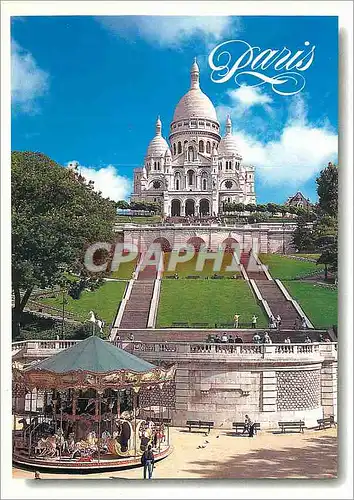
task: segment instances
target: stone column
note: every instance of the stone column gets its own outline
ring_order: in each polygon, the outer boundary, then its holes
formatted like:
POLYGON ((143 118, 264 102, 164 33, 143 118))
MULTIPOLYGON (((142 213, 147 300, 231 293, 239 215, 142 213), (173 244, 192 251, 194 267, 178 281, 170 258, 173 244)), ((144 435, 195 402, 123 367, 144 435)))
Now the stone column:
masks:
POLYGON ((264 371, 262 374, 262 412, 277 412, 277 380, 275 371, 264 371))
POLYGON ((188 368, 177 368, 176 373, 176 404, 175 406, 178 417, 178 421, 172 423, 175 425, 184 425, 187 418, 188 405, 189 393, 189 372, 188 368))
POLYGON ((182 200, 181 203, 181 216, 185 216, 185 200, 182 200))
POLYGON ((337 361, 333 361, 327 362, 325 361, 322 366, 321 371, 321 405, 322 403, 324 417, 331 415, 334 415, 334 419, 337 420, 337 361))

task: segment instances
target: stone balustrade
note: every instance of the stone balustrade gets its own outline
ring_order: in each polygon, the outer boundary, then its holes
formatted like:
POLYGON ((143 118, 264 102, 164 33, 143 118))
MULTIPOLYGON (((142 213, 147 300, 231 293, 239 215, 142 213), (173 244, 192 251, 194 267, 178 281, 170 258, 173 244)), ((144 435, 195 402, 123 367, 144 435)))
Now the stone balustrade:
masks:
MULTIPOLYGON (((285 344, 249 344, 190 342, 152 342, 130 341, 114 341, 113 344, 133 354, 144 357, 148 356, 150 360, 157 357, 168 359, 197 358, 201 355, 205 358, 212 357, 242 358, 256 360, 267 358, 285 359, 314 358, 337 359, 337 343, 285 344)), ((13 354, 23 350, 25 357, 46 357, 73 346, 81 340, 27 340, 29 341, 15 342, 11 345, 13 354)))

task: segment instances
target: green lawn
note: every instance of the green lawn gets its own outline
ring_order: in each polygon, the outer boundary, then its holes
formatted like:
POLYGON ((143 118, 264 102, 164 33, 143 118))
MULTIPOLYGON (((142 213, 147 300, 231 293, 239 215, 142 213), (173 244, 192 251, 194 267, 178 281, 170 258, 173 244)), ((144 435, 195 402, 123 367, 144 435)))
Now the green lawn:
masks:
MULTIPOLYGON (((86 321, 89 317, 89 311, 92 310, 96 312, 107 324, 111 323, 115 316, 119 303, 122 298, 126 286, 126 282, 105 282, 100 288, 93 292, 83 291, 79 300, 73 300, 70 296, 66 296, 67 302, 65 306, 65 309, 76 315, 77 318, 86 321)), ((41 302, 62 309, 62 297, 60 293, 56 298, 45 298, 41 299, 41 302)))
POLYGON ((150 224, 157 223, 161 222, 161 216, 157 215, 155 216, 117 216, 116 221, 117 224, 123 223, 123 224, 127 223, 142 224, 150 224))
POLYGON ((111 278, 123 279, 130 280, 135 269, 137 264, 137 257, 133 260, 128 262, 122 262, 115 271, 112 271, 110 275, 111 278))
POLYGON ((337 290, 328 289, 309 282, 293 281, 285 281, 283 283, 293 298, 297 301, 316 328, 326 328, 338 323, 338 295, 337 290))
POLYGON ((221 265, 220 270, 213 270, 213 268, 215 261, 210 259, 205 261, 204 265, 201 271, 196 271, 197 255, 196 255, 190 260, 183 263, 177 263, 175 271, 168 271, 168 266, 170 258, 173 253, 164 253, 164 276, 173 275, 177 272, 180 278, 185 277, 189 275, 198 275, 204 277, 211 276, 215 273, 221 275, 230 276, 241 273, 238 271, 230 271, 226 272, 226 267, 230 265, 232 260, 231 254, 224 254, 223 260, 221 265))
POLYGON ((263 311, 257 302, 247 282, 232 280, 203 280, 199 281, 185 280, 163 280, 161 289, 160 302, 157 320, 157 327, 171 326, 173 322, 208 323, 210 327, 214 327, 216 323, 233 323, 233 317, 236 312, 240 315, 239 323, 250 323, 253 313, 258 317, 258 326, 267 327, 267 319, 263 311))
POLYGON ((320 256, 322 254, 316 253, 295 253, 297 254, 292 254, 293 256, 298 257, 308 258, 310 259, 317 260, 320 256))
POLYGON ((324 269, 324 265, 317 265, 312 262, 302 261, 289 258, 289 257, 277 254, 260 254, 260 259, 262 263, 268 266, 269 271, 273 278, 277 278, 281 280, 290 280, 310 274, 315 272, 319 272, 324 269))

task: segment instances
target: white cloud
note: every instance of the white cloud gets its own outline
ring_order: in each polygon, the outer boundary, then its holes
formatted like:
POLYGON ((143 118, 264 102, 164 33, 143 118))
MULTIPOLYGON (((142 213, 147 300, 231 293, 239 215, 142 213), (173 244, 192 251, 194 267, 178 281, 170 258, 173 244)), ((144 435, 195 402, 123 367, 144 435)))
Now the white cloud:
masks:
POLYGON ((305 99, 299 95, 293 96, 286 110, 278 108, 274 110, 270 106, 271 99, 259 92, 253 93, 239 93, 242 88, 228 92, 229 96, 234 100, 234 106, 218 106, 217 111, 219 120, 223 121, 228 113, 234 118, 233 123, 234 135, 237 140, 244 163, 250 164, 256 167, 258 177, 264 184, 278 186, 287 183, 295 188, 311 179, 323 169, 329 161, 337 161, 338 149, 338 137, 326 120, 319 123, 310 123, 307 116, 307 105, 305 99), (241 107, 243 103, 252 105, 259 104, 269 107, 269 119, 267 120, 247 109, 241 107), (288 116, 276 139, 267 140, 267 133, 269 129, 279 128, 280 117, 287 112, 288 116), (241 125, 245 124, 259 133, 257 137, 241 125), (238 120, 242 109, 247 115, 247 125, 245 120, 238 120), (272 128, 272 123, 277 126, 272 128), (260 135, 263 140, 259 139, 260 135))
POLYGON ((96 191, 101 191, 103 196, 111 199, 115 201, 123 200, 128 198, 132 190, 132 183, 130 179, 119 174, 117 169, 112 165, 96 169, 79 165, 79 169, 82 175, 88 180, 94 181, 94 187, 96 191))
POLYGON ((239 102, 246 107, 250 107, 256 105, 263 105, 272 102, 272 99, 267 95, 263 94, 258 87, 252 87, 244 85, 236 89, 228 91, 228 94, 232 101, 239 102))
POLYGON ((270 105, 273 101, 269 95, 263 94, 259 88, 243 85, 238 88, 226 91, 226 94, 229 100, 229 105, 221 105, 217 107, 217 113, 220 119, 224 120, 229 113, 232 119, 233 118, 237 119, 250 113, 251 108, 257 106, 263 108, 266 113, 271 116, 274 116, 274 112, 270 105))
POLYGON ((36 100, 44 94, 49 89, 49 74, 38 67, 37 63, 31 54, 23 49, 16 41, 12 40, 11 45, 11 83, 12 103, 15 109, 27 113, 37 111, 37 107, 36 100))
POLYGON ((175 47, 195 37, 200 38, 206 46, 226 35, 233 24, 233 35, 239 22, 237 18, 232 18, 225 16, 135 16, 125 18, 110 16, 97 17, 97 19, 103 26, 118 36, 125 37, 129 36, 132 30, 137 30, 139 35, 151 43, 155 43, 161 46, 175 47))
POLYGON ((308 124, 303 125, 288 123, 284 128, 278 140, 263 143, 253 137, 242 132, 235 133, 244 162, 254 165, 262 182, 269 185, 278 185, 286 183, 293 185, 304 183, 309 180, 331 161, 336 160, 338 145, 337 135, 329 129, 321 128, 308 124))

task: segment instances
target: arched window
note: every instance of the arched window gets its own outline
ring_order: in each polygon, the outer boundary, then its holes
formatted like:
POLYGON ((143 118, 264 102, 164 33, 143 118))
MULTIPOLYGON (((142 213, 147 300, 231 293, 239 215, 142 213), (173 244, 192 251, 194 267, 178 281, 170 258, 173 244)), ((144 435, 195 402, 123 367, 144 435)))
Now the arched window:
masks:
POLYGON ((191 170, 189 170, 187 174, 188 176, 188 185, 191 186, 193 185, 194 177, 194 172, 191 170))
POLYGON ((154 163, 154 170, 156 170, 156 160, 154 163))
POLYGON ((188 146, 188 142, 186 139, 184 142, 184 149, 186 149, 187 144, 188 146))
POLYGON ((207 141, 206 146, 206 153, 210 154, 211 152, 211 145, 209 141, 207 141))
POLYGON ((157 162, 157 170, 160 170, 160 162, 157 162))
POLYGON ((175 156, 176 154, 176 145, 174 142, 173 147, 173 152, 175 156))
POLYGON ((176 173, 175 178, 175 190, 179 190, 180 188, 180 174, 178 173, 176 173))
POLYGON ((202 188, 203 190, 207 190, 207 179, 204 178, 202 182, 202 188))
POLYGON ((189 146, 188 151, 188 161, 194 161, 194 151, 192 146, 189 146))
POLYGON ((201 139, 199 142, 199 152, 204 153, 204 143, 201 139))
POLYGON ((178 151, 177 149, 178 153, 178 154, 182 153, 182 146, 181 142, 178 142, 178 151))

